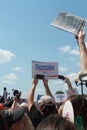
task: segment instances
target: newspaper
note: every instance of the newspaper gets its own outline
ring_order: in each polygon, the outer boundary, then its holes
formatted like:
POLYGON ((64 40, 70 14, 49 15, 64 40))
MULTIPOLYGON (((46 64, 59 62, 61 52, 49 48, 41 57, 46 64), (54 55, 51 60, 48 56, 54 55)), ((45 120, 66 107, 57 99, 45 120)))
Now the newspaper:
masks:
POLYGON ((52 25, 58 28, 71 33, 76 34, 81 30, 83 30, 87 25, 87 20, 84 19, 74 15, 64 12, 60 12, 56 18, 55 18, 51 24, 52 25))

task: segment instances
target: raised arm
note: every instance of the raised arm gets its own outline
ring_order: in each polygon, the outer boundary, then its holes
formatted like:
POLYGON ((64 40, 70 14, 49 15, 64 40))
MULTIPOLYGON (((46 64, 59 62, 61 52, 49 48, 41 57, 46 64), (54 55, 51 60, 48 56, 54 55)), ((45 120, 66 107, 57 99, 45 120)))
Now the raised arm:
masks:
POLYGON ((29 111, 34 102, 34 99, 35 89, 38 83, 38 79, 34 79, 32 82, 32 86, 28 94, 28 107, 29 111))
POLYGON ((48 83, 48 78, 47 80, 44 76, 43 81, 43 82, 45 89, 46 95, 52 96, 52 94, 49 88, 48 83))
POLYGON ((68 86, 68 90, 69 96, 75 94, 74 89, 73 91, 73 87, 69 78, 65 76, 63 77, 65 77, 64 81, 67 85, 68 86))
POLYGON ((81 31, 78 33, 79 34, 74 37, 77 39, 78 47, 79 45, 80 57, 81 71, 83 73, 87 73, 87 49, 84 41, 85 37, 85 32, 83 31, 81 31))

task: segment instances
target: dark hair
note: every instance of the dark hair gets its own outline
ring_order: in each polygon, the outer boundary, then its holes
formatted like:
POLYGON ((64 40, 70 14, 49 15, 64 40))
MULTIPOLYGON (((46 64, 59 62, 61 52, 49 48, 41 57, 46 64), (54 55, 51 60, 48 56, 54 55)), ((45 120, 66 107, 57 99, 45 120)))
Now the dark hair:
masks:
POLYGON ((4 92, 6 89, 6 87, 4 87, 4 92))
POLYGON ((74 120, 76 121, 77 116, 81 116, 82 118, 82 122, 85 129, 87 129, 87 99, 82 95, 71 95, 73 96, 68 97, 66 101, 69 100, 70 100, 73 106, 74 112, 74 120))
POLYGON ((56 114, 58 111, 55 105, 56 104, 52 104, 54 105, 48 106, 43 105, 43 109, 41 110, 44 114, 44 116, 48 116, 50 114, 56 114))
POLYGON ((72 123, 67 120, 65 120, 67 119, 59 116, 57 115, 59 114, 52 114, 47 117, 42 121, 41 121, 39 125, 38 125, 36 130, 76 130, 76 128, 73 123, 72 123))
POLYGON ((14 90, 13 93, 13 95, 17 97, 18 98, 20 98, 21 94, 21 90, 20 93, 18 90, 14 90))

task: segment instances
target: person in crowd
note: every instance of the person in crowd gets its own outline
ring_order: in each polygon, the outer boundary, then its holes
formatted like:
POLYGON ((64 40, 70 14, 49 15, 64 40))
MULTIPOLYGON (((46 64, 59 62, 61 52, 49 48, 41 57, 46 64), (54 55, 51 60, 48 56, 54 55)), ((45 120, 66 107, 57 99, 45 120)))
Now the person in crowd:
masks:
POLYGON ((6 103, 4 104, 8 103, 8 99, 7 98, 10 93, 7 92, 7 88, 5 87, 4 86, 3 93, 3 98, 4 102, 2 103, 6 103))
POLYGON ((15 110, 14 111, 10 109, 4 110, 0 112, 0 130, 10 130, 11 126, 16 122, 20 120, 24 115, 26 111, 25 107, 20 107, 15 110))
MULTIPOLYGON (((76 36, 75 34, 75 37, 77 41, 79 47, 80 57, 80 64, 81 68, 80 75, 82 74, 86 74, 87 72, 87 50, 85 42, 84 43, 85 37, 85 32, 81 30, 81 32, 80 30, 76 36)), ((62 112, 64 105, 63 103, 58 111, 59 114, 62 115, 62 112)), ((76 95, 75 97, 73 96, 75 95, 71 96, 75 98, 77 96, 78 96, 80 95, 76 95)), ((80 106, 79 104, 79 106, 77 112, 79 110, 80 106)), ((76 106, 78 105, 76 104, 75 104, 76 106)), ((85 110, 80 110, 83 111, 85 110)), ((80 100, 79 101, 80 103, 80 100)), ((86 111, 86 113, 87 113, 87 112, 86 111)), ((85 117, 85 116, 84 115, 84 117, 85 117)))
POLYGON ((9 101, 6 103, 4 103, 4 107, 9 107, 10 108, 11 107, 13 109, 18 106, 23 102, 21 98, 21 90, 20 92, 17 90, 13 90, 13 98, 9 101))
POLYGON ((13 102, 11 106, 11 109, 16 109, 14 108, 19 107, 22 102, 21 95, 21 91, 19 92, 18 90, 14 90, 13 93, 14 97, 13 98, 13 102))
POLYGON ((67 120, 65 120, 67 119, 59 116, 57 115, 59 114, 52 114, 50 115, 42 121, 40 123, 37 127, 36 130, 76 130, 76 128, 74 124, 67 120))
POLYGON ((10 130, 34 130, 34 128, 30 119, 27 114, 26 112, 22 118, 19 118, 21 119, 12 124, 10 130))
POLYGON ((25 112, 24 116, 17 121, 12 124, 10 128, 10 130, 34 130, 34 128, 30 119, 28 115, 27 116, 28 110, 28 106, 27 108, 28 104, 25 102, 24 102, 20 104, 16 105, 15 103, 17 102, 13 102, 12 106, 10 106, 12 107, 8 109, 12 111, 13 111, 17 109, 17 108, 24 107, 25 108, 25 112))
POLYGON ((58 103, 57 102, 58 110, 58 111, 61 116, 61 110, 63 102, 66 100, 66 98, 72 95, 77 94, 78 94, 78 92, 77 88, 72 86, 71 82, 68 76, 63 76, 62 80, 64 81, 65 84, 66 82, 67 88, 65 91, 65 97, 62 101, 62 102, 58 103))
POLYGON ((37 126, 41 121, 42 120, 50 114, 55 113, 57 113, 57 109, 55 103, 55 101, 52 95, 48 85, 48 81, 45 77, 42 79, 46 93, 46 95, 42 96, 38 102, 38 104, 36 107, 34 100, 35 90, 38 83, 39 79, 38 79, 35 77, 32 82, 32 86, 29 92, 28 97, 28 106, 29 114, 28 114, 32 122, 34 127, 36 128, 37 126))
POLYGON ((87 130, 87 99, 82 95, 78 95, 80 94, 76 95, 73 95, 67 98, 62 108, 62 116, 67 118, 67 119, 75 124, 77 125, 75 126, 77 126, 79 130, 87 130), (69 100, 72 107, 72 110, 71 109, 69 112, 68 107, 70 107, 68 103, 67 103, 69 100), (71 112, 73 109, 73 113, 71 115, 71 112), (72 121, 72 116, 74 118, 72 121))

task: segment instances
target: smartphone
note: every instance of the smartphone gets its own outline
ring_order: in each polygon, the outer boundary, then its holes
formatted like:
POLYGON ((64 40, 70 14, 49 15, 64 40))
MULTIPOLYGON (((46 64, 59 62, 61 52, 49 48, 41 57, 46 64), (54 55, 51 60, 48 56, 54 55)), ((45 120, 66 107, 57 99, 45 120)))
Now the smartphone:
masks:
POLYGON ((38 75, 40 74, 36 75, 36 78, 39 79, 43 79, 44 77, 44 75, 38 75))
POLYGON ((66 78, 62 75, 58 75, 58 78, 64 80, 66 78))

